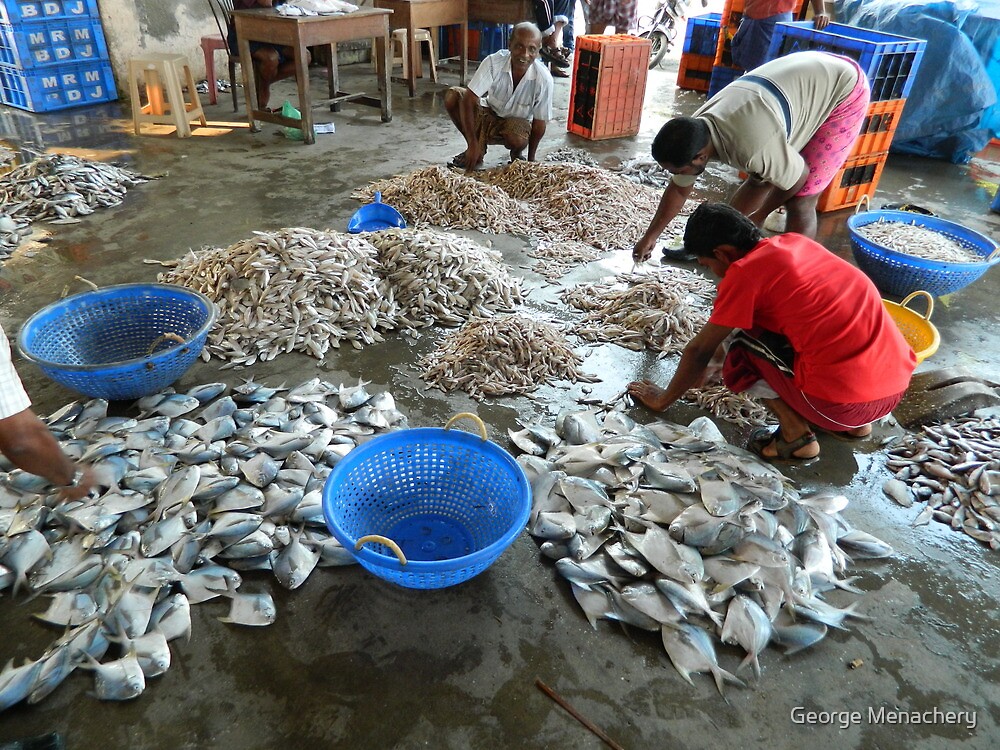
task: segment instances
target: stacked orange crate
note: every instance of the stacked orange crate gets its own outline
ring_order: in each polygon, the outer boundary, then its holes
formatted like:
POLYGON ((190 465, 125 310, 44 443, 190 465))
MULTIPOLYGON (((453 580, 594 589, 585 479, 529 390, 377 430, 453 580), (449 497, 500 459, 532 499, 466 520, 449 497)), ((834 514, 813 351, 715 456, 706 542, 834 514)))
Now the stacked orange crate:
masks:
POLYGON ((889 101, 876 101, 871 103, 859 135, 855 141, 844 165, 838 172, 829 186, 821 194, 817 203, 817 211, 827 212, 855 206, 864 197, 872 198, 888 156, 888 151, 906 100, 898 99, 889 101))
POLYGON ((716 13, 688 18, 682 54, 677 79, 677 86, 682 89, 708 92, 720 28, 721 14, 716 13))
POLYGON ((568 131, 592 140, 634 135, 638 134, 645 91, 650 49, 649 40, 627 35, 584 35, 577 39, 567 127, 568 131))

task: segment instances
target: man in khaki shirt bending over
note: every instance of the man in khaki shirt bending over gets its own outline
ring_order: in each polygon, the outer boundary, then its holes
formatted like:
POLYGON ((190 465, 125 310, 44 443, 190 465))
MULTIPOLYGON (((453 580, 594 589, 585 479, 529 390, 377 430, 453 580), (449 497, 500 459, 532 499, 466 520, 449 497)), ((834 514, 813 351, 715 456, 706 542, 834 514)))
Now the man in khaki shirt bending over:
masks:
POLYGON ((787 212, 786 231, 816 237, 816 200, 846 160, 870 104, 867 77, 854 60, 825 52, 805 51, 772 60, 730 83, 691 116, 674 118, 663 126, 653 142, 652 157, 673 176, 661 199, 651 223, 632 251, 635 261, 648 260, 657 239, 680 210, 709 159, 716 158, 749 174, 734 196, 730 204, 759 226, 773 210, 785 205, 787 212))

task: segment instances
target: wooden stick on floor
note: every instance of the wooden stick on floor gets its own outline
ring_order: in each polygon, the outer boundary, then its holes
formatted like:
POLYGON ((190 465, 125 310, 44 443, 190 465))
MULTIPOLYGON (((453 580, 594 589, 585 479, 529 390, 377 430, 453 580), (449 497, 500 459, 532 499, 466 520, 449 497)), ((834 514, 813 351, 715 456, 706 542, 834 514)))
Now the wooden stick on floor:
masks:
POLYGON ((543 682, 537 677, 535 682, 536 686, 568 712, 572 716, 606 744, 613 750, 625 750, 622 746, 612 739, 602 730, 589 720, 584 717, 570 704, 561 696, 543 682))

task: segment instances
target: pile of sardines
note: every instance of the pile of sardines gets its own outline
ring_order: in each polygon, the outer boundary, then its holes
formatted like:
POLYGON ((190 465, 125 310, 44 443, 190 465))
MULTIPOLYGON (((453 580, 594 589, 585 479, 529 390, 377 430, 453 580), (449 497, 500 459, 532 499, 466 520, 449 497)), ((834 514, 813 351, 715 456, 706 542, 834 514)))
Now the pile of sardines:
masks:
POLYGON ((894 477, 883 484, 884 493, 903 507, 911 507, 915 501, 925 503, 912 525, 925 525, 932 519, 948 525, 989 546, 994 550, 1000 549, 1000 419, 993 417, 980 418, 972 416, 955 421, 922 427, 919 433, 905 437, 901 443, 889 450, 888 468, 894 472, 894 477))
POLYGON ((692 673, 711 673, 721 693, 725 682, 743 685, 736 673, 749 666, 759 679, 759 654, 772 643, 792 653, 818 643, 831 628, 845 629, 859 602, 838 606, 841 596, 860 593, 845 576, 851 560, 890 557, 891 546, 865 532, 852 527, 841 514, 849 501, 841 494, 800 495, 775 468, 726 442, 713 423, 703 416, 687 427, 660 421, 643 426, 619 411, 563 411, 553 426, 531 425, 510 437, 525 454, 517 458, 531 481, 533 502, 528 531, 542 541, 541 550, 569 583, 579 605, 595 629, 598 619, 611 619, 660 634, 668 656, 681 676, 690 682, 692 673), (716 649, 720 643, 738 646, 746 655, 733 673, 720 665, 716 649))
POLYGON ((338 387, 317 378, 291 388, 273 388, 250 380, 232 389, 221 383, 202 385, 182 394, 166 391, 140 400, 138 418, 108 416, 105 400, 69 404, 45 420, 67 454, 92 467, 99 486, 90 498, 61 502, 40 478, 16 469, 0 475, 0 591, 48 604, 33 615, 59 635, 41 655, 9 654, 27 660, 15 667, 13 657, 0 672, 0 711, 22 701, 39 703, 77 669, 92 672, 96 698, 121 701, 141 695, 149 679, 165 673, 172 659, 168 642, 190 633, 190 606, 217 599, 229 601, 228 624, 268 626, 276 617, 275 603, 266 591, 244 591, 242 571, 267 571, 288 589, 298 589, 317 566, 351 564, 355 559, 328 534, 322 511, 322 489, 331 468, 365 436, 407 426, 390 393, 369 394, 364 385, 338 387))

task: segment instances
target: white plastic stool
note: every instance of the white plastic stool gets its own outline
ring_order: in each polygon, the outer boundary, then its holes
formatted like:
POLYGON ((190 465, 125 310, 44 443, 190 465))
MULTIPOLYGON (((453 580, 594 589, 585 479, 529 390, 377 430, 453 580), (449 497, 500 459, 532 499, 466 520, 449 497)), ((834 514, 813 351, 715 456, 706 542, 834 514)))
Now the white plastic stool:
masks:
POLYGON ((141 122, 175 125, 178 137, 191 137, 190 123, 196 119, 205 127, 207 122, 202 108, 189 62, 184 55, 165 53, 149 53, 129 59, 128 70, 129 84, 135 133, 139 136, 141 122), (138 84, 140 76, 144 79, 148 103, 144 106, 140 103, 138 84), (185 100, 182 84, 186 84, 190 101, 185 100))
MULTIPOLYGON (((399 64, 403 66, 403 78, 409 78, 409 63, 407 33, 407 29, 397 29, 392 32, 392 59, 391 63, 393 67, 399 64), (395 54, 398 48, 399 54, 395 54)), ((419 28, 414 30, 417 44, 423 42, 428 45, 430 62, 430 71, 432 80, 435 84, 438 80, 436 70, 436 56, 431 35, 428 29, 419 28)), ((376 65, 375 44, 373 39, 372 65, 376 65)), ((417 73, 417 77, 422 77, 422 64, 421 69, 417 73)))

